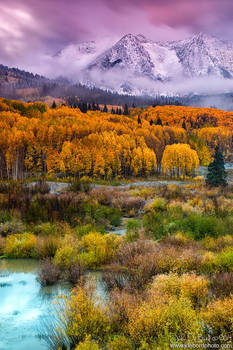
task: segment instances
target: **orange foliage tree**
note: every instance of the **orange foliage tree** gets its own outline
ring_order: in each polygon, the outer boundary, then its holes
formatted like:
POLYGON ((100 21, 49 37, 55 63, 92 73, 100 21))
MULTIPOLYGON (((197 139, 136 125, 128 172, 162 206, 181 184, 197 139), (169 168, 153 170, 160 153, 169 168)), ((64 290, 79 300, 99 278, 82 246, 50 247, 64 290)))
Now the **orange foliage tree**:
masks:
POLYGON ((194 174, 195 170, 199 165, 199 160, 196 151, 191 149, 191 147, 187 144, 174 144, 166 147, 163 155, 162 162, 162 166, 164 173, 172 177, 180 177, 189 176, 194 174))
POLYGON ((170 106, 148 108, 140 112, 141 123, 138 123, 138 115, 125 116, 115 115, 98 111, 90 111, 84 115, 79 109, 64 107, 52 109, 40 102, 27 104, 22 102, 0 99, 0 178, 23 179, 27 174, 48 173, 62 173, 80 178, 86 176, 108 179, 116 177, 147 176, 161 171, 161 164, 166 174, 180 176, 191 174, 197 163, 196 154, 192 149, 196 150, 202 164, 207 165, 211 159, 212 152, 218 142, 227 158, 231 159, 233 151, 232 140, 233 135, 232 120, 232 113, 209 109, 204 109, 170 106), (174 172, 169 164, 175 160, 175 153, 169 149, 174 150, 181 149, 183 158, 174 172), (159 117, 160 119, 162 125, 155 125, 159 117), (190 144, 191 148, 184 146, 179 144, 190 144), (190 156, 191 166, 186 164, 190 156), (172 144, 174 148, 169 148, 172 144))

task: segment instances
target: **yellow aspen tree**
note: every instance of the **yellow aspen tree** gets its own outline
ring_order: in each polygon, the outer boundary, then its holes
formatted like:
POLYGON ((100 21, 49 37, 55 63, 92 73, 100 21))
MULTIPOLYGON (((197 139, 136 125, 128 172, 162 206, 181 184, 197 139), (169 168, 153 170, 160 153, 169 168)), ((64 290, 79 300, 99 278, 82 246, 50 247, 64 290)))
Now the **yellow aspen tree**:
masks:
POLYGON ((162 160, 162 164, 163 172, 171 177, 182 177, 189 176, 193 175, 196 169, 199 165, 199 161, 198 156, 196 151, 191 149, 191 147, 187 144, 175 144, 171 145, 167 145, 164 152, 162 160))

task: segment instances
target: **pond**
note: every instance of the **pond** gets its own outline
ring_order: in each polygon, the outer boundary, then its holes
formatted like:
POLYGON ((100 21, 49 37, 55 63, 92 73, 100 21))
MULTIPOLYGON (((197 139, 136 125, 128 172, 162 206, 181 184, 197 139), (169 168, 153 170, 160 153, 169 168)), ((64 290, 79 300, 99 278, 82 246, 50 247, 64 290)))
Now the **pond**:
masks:
POLYGON ((70 286, 66 284, 61 284, 49 287, 41 287, 36 278, 38 266, 38 262, 33 260, 0 260, 0 350, 48 350, 48 346, 40 337, 40 324, 50 317, 52 309, 52 300, 59 294, 69 294, 70 286))

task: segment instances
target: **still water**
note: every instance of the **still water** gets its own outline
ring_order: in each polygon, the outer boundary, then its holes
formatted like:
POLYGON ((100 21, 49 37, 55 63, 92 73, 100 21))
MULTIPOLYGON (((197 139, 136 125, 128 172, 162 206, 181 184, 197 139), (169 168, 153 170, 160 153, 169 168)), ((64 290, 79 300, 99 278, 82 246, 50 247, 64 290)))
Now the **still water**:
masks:
POLYGON ((0 350, 48 350, 47 344, 40 338, 41 324, 52 315, 52 300, 59 294, 67 294, 69 291, 69 286, 60 284, 55 286, 47 287, 42 288, 36 279, 36 275, 38 267, 38 262, 33 260, 0 260, 0 350))

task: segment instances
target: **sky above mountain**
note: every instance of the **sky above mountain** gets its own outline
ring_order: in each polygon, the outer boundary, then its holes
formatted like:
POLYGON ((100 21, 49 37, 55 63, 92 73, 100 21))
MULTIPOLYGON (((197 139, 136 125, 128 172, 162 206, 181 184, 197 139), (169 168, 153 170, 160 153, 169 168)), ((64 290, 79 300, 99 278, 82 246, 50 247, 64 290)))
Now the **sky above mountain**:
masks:
POLYGON ((182 39, 200 31, 227 39, 232 37, 233 31, 232 23, 233 17, 233 0, 121 0, 4 0, 0 0, 0 63, 22 67, 34 70, 37 65, 40 72, 40 66, 44 64, 47 58, 69 43, 76 43, 88 40, 98 39, 102 37, 118 38, 127 33, 142 33, 151 39, 157 41, 182 39))

